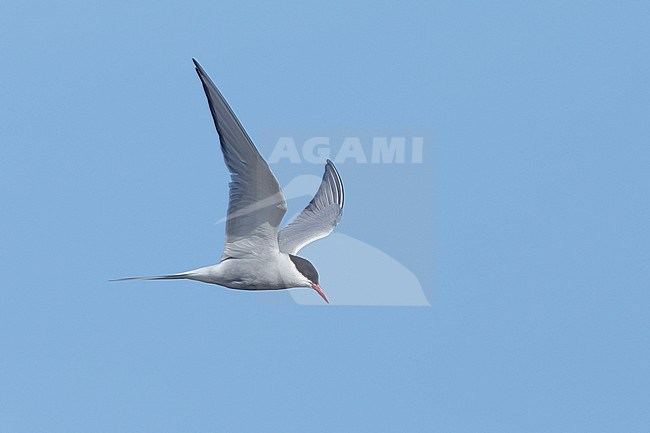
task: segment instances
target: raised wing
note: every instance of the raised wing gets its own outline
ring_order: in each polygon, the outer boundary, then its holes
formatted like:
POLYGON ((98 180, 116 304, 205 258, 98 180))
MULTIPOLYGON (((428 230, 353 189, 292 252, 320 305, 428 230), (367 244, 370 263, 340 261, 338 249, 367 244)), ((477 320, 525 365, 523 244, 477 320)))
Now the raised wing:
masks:
POLYGON ((314 241, 325 237, 330 234, 341 219, 344 203, 344 194, 343 183, 337 170, 331 161, 327 160, 322 182, 316 194, 308 205, 293 221, 280 231, 279 236, 280 251, 289 254, 295 254, 306 245, 314 241))
POLYGON ((199 78, 201 79, 218 134, 225 162, 231 175, 229 202, 226 224, 226 239, 222 259, 230 257, 243 257, 251 255, 262 255, 278 251, 278 227, 286 211, 286 202, 282 193, 279 183, 245 131, 225 99, 197 61, 193 59, 199 78))

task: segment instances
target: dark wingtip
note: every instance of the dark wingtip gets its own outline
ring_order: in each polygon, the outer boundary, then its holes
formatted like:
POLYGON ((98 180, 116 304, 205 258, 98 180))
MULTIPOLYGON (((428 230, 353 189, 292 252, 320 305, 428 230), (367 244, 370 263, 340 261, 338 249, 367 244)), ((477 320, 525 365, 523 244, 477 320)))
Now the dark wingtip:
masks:
POLYGON ((204 79, 206 76, 206 74, 202 67, 195 58, 192 58, 193 63, 194 63, 197 74, 202 81, 204 81, 204 79))
MULTIPOLYGON (((336 167, 333 162, 328 158, 325 165, 330 168, 333 173, 336 184, 337 189, 339 193, 340 199, 340 208, 343 209, 345 200, 344 195, 345 196, 343 183, 340 175, 336 167)), ((327 168, 326 173, 327 175, 327 168)))

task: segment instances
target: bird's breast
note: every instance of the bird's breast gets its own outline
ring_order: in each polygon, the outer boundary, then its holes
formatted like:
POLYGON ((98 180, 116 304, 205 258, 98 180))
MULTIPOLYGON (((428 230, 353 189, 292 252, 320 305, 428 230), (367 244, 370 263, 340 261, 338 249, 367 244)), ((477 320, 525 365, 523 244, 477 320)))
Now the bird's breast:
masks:
POLYGON ((229 288, 243 290, 274 290, 297 287, 302 283, 300 277, 288 258, 281 254, 264 257, 242 258, 229 258, 216 265, 201 269, 194 279, 224 286, 229 288))

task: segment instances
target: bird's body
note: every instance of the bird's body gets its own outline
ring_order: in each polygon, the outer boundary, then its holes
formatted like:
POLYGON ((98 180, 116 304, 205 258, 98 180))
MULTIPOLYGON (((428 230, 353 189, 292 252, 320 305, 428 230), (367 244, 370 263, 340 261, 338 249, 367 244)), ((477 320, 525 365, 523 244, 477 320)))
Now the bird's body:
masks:
POLYGON ((327 161, 322 182, 315 196, 306 208, 288 225, 280 231, 279 225, 287 209, 285 198, 277 180, 243 128, 224 98, 199 64, 194 60, 197 72, 202 83, 219 137, 225 162, 231 174, 230 197, 226 222, 226 241, 220 263, 181 273, 151 277, 124 278, 119 280, 150 279, 188 279, 241 290, 276 290, 297 287, 311 287, 328 303, 328 299, 319 284, 318 272, 309 261, 296 255, 302 247, 329 234, 340 221, 344 202, 343 185, 339 174, 331 161, 327 161))
POLYGON ((246 258, 232 258, 226 259, 215 265, 199 268, 185 273, 185 278, 206 283, 216 284, 233 289, 246 290, 276 290, 294 287, 310 287, 310 283, 296 268, 288 254, 279 252, 271 254, 246 258))

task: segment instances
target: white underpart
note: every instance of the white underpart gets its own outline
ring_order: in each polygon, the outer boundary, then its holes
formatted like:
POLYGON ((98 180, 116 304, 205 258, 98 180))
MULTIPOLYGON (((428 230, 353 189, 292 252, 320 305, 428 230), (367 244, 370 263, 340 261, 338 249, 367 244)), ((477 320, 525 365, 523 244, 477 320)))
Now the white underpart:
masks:
POLYGON ((292 287, 311 287, 311 282, 298 271, 287 254, 279 253, 259 256, 251 256, 247 258, 231 259, 225 260, 215 265, 201 268, 187 272, 187 278, 198 281, 215 284, 235 289, 250 290, 274 290, 292 287))

